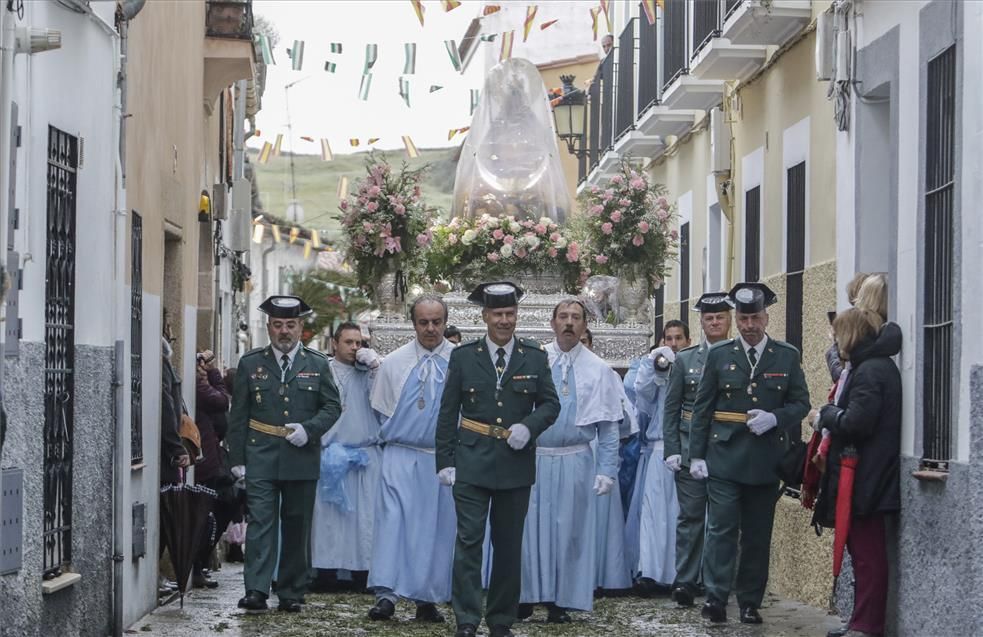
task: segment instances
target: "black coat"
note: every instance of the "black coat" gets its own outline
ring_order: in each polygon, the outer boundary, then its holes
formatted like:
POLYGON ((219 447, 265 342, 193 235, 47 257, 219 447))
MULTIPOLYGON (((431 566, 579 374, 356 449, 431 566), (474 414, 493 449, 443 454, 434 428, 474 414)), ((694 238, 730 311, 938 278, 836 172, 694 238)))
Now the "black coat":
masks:
POLYGON ((228 411, 229 401, 221 374, 217 369, 209 369, 205 379, 196 376, 196 405, 195 420, 201 439, 201 451, 202 457, 195 465, 195 480, 204 482, 218 477, 222 472, 222 453, 219 445, 225 437, 227 430, 226 412, 228 411))
POLYGON ((876 336, 859 343, 851 353, 851 368, 838 403, 825 406, 821 412, 821 425, 832 433, 826 472, 823 477, 814 520, 829 528, 834 524, 836 496, 840 478, 841 454, 850 445, 856 448, 859 458, 854 478, 852 513, 855 518, 900 510, 900 454, 902 389, 900 373, 891 357, 900 352, 902 340, 901 330, 895 323, 886 323, 876 336))
POLYGON ((179 457, 187 453, 181 441, 179 433, 182 410, 181 383, 167 358, 162 358, 161 430, 160 482, 164 484, 179 482, 180 474, 176 462, 179 457))

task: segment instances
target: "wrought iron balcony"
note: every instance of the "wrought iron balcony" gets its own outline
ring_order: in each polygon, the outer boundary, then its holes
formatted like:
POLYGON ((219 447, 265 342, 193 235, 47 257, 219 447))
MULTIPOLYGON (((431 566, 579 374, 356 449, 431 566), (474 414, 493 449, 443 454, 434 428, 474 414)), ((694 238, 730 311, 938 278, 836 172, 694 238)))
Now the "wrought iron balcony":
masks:
POLYGON ((252 0, 207 0, 206 9, 206 37, 246 40, 253 40, 253 25, 252 0))
POLYGON ((735 44, 766 45, 780 46, 809 25, 812 15, 811 0, 725 0, 725 14, 722 27, 722 36, 735 44))
POLYGON ((613 146, 614 134, 613 128, 614 122, 615 78, 614 53, 610 52, 600 64, 601 85, 600 132, 599 149, 602 153, 609 149, 613 146))
POLYGON ((663 91, 677 78, 689 71, 686 65, 687 57, 687 0, 665 0, 663 18, 664 23, 662 47, 663 57, 663 91))
MULTIPOLYGON (((658 24, 649 24, 647 20, 638 20, 637 24, 639 45, 638 66, 638 94, 636 115, 638 119, 652 105, 658 104, 660 98, 659 67, 660 59, 658 41, 658 24)), ((644 13, 640 8, 640 14, 644 13)))
POLYGON ((695 57, 698 53, 711 39, 720 35, 721 21, 720 12, 721 8, 719 0, 692 0, 692 27, 693 31, 692 38, 692 52, 691 57, 695 57))
POLYGON ((627 23, 619 38, 617 53, 618 60, 616 90, 617 94, 615 116, 615 139, 619 139, 633 129, 636 114, 635 101, 635 58, 636 54, 635 39, 635 34, 638 18, 631 18, 627 23))

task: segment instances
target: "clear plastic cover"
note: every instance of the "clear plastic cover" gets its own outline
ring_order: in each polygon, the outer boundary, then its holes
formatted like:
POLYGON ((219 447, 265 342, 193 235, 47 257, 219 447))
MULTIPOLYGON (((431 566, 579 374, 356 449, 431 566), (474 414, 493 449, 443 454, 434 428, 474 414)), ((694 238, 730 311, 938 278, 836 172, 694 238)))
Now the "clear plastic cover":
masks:
POLYGON ((616 320, 620 320, 621 311, 619 297, 620 280, 615 276, 595 275, 587 279, 582 290, 582 298, 590 314, 601 321, 606 321, 610 313, 616 320))
POLYGON ((484 215, 539 219, 543 217, 562 223, 571 211, 568 191, 559 157, 551 109, 544 84, 537 68, 528 59, 512 58, 493 67, 488 73, 457 168, 453 212, 455 216, 478 218, 484 215))

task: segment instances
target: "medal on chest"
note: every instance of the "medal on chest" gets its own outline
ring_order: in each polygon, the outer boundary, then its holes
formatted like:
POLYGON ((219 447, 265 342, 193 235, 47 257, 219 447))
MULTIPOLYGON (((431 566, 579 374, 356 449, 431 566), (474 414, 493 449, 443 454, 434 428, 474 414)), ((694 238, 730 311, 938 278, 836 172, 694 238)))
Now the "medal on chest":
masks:
POLYGON ((422 396, 418 398, 417 403, 416 403, 419 410, 423 410, 425 408, 425 404, 426 404, 424 399, 422 396))

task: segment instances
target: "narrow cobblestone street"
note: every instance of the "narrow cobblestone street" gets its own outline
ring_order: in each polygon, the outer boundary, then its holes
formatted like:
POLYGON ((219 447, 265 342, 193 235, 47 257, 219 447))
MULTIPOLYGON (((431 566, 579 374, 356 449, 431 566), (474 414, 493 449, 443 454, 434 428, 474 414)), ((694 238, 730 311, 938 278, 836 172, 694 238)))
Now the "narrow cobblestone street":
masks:
MULTIPOLYGON (((326 595, 308 595, 305 611, 298 616, 271 611, 265 615, 247 616, 235 606, 241 594, 242 568, 241 564, 226 564, 212 576, 221 584, 216 590, 195 590, 187 596, 182 610, 177 599, 158 609, 131 628, 126 633, 164 637, 200 637, 211 636, 234 637, 323 637, 339 635, 416 636, 452 634, 453 620, 441 627, 419 625, 412 621, 413 607, 403 602, 397 607, 397 621, 378 623, 367 620, 365 613, 372 603, 371 596, 348 594, 326 595)), ((792 637, 821 636, 840 624, 836 618, 819 609, 769 596, 762 611, 766 623, 761 626, 748 626, 738 623, 734 606, 729 607, 730 621, 724 626, 711 626, 699 617, 699 607, 689 610, 680 610, 667 598, 642 599, 635 597, 599 599, 592 614, 576 614, 574 623, 562 627, 545 624, 545 615, 540 611, 529 621, 516 624, 513 629, 517 637, 561 636, 566 637, 650 635, 662 637, 792 637)), ((452 610, 445 608, 441 611, 451 620, 452 610)))

